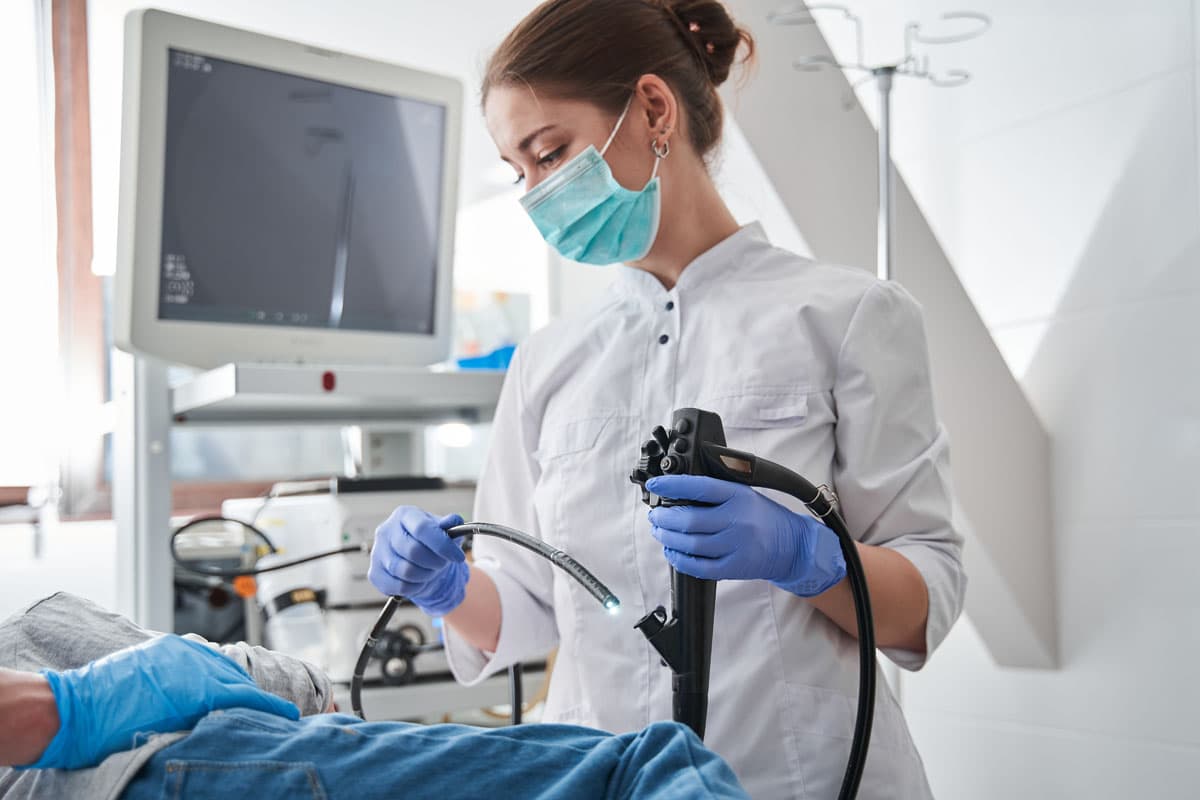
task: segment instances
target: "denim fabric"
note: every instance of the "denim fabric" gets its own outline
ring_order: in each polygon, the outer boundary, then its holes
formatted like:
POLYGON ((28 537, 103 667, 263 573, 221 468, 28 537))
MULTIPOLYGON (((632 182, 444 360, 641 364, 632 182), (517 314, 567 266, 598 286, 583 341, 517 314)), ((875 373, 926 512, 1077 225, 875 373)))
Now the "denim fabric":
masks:
MULTIPOLYGON (((161 634, 147 630, 82 598, 61 592, 36 602, 0 624, 0 667, 28 671, 71 669, 161 634)), ((97 768, 77 770, 15 770, 0 766, 0 799, 5 800, 116 800, 125 786, 155 752, 186 734, 178 733, 142 738, 140 747, 108 756, 97 768)), ((314 667, 287 656, 244 644, 217 647, 252 675, 260 688, 296 703, 304 714, 318 714, 329 706, 332 689, 329 680, 314 667)))
POLYGON ((375 798, 639 798, 747 798, 729 767, 685 727, 669 722, 654 723, 640 732, 616 736, 586 728, 563 725, 528 725, 494 730, 455 725, 424 726, 390 722, 363 722, 349 715, 334 714, 291 720, 243 708, 210 713, 186 738, 156 753, 123 793, 125 799, 176 798, 227 800, 238 797, 268 800, 274 798, 371 800, 375 798))

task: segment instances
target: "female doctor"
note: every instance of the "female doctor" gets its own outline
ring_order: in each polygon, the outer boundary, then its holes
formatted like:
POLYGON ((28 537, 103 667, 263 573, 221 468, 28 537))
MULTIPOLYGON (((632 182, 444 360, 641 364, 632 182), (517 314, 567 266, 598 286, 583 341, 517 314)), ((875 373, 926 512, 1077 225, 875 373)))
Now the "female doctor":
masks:
MULTIPOLYGON (((527 190, 521 201, 546 240, 568 259, 599 265, 619 263, 612 289, 584 315, 557 321, 529 338, 513 358, 496 412, 489 456, 479 483, 474 518, 526 531, 573 555, 613 589, 626 610, 614 618, 547 562, 503 542, 477 540, 473 566, 444 531, 461 518, 437 518, 413 507, 400 507, 377 531, 370 576, 375 586, 445 618, 448 657, 456 678, 469 685, 509 665, 559 648, 543 719, 623 732, 671 717, 671 674, 632 623, 669 598, 669 567, 718 583, 706 743, 727 759, 752 797, 836 797, 853 729, 858 672, 854 609, 836 536, 789 498, 706 477, 664 476, 647 487, 660 496, 704 501, 712 506, 647 510, 628 478, 647 434, 685 405, 719 413, 729 446, 757 454, 835 488, 867 573, 879 647, 902 668, 919 669, 960 613, 964 588, 960 535, 954 530, 946 435, 935 416, 920 310, 904 289, 859 270, 821 264, 771 246, 757 223, 739 227, 714 186, 707 167, 722 130, 723 109, 717 92, 743 46, 751 56, 754 43, 716 0, 548 0, 522 20, 492 55, 481 89, 488 132, 527 190)), ((921 762, 894 697, 880 679, 871 746, 859 797, 929 797, 921 762)))

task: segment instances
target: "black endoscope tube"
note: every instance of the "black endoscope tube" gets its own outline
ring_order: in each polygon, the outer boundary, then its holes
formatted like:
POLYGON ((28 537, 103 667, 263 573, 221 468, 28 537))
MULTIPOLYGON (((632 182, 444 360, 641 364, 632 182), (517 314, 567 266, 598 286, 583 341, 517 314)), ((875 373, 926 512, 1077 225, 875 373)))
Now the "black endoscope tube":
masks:
POLYGON ((856 720, 851 749, 839 796, 843 800, 855 797, 861 780, 872 729, 876 682, 875 641, 873 621, 867 584, 857 548, 839 511, 827 495, 801 476, 779 465, 758 457, 754 462, 751 486, 781 491, 798 499, 837 534, 846 563, 847 577, 854 602, 860 653, 860 681, 856 720))
MULTIPOLYGON (((568 554, 517 530, 503 526, 489 523, 470 523, 449 528, 446 532, 451 539, 469 535, 490 536, 506 540, 531 551, 544 558, 567 573, 578 582, 610 612, 615 612, 620 606, 618 598, 589 571, 568 554)), ((351 704, 353 713, 361 719, 366 719, 362 709, 362 691, 365 672, 375 646, 402 602, 402 597, 389 597, 371 630, 356 662, 351 684, 351 704)), ((521 699, 517 691, 514 704, 519 706, 521 699)), ((520 678, 519 674, 513 678, 513 687, 520 678)))

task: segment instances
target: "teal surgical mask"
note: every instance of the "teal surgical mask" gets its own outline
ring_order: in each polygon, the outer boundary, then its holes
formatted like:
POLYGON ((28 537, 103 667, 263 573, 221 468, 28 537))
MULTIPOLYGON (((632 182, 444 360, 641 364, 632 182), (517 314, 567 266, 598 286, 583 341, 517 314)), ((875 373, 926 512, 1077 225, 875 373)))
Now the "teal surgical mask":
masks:
POLYGON ((652 143, 655 158, 649 182, 639 191, 625 189, 615 179, 603 156, 615 137, 630 107, 632 97, 622 112, 611 134, 599 152, 592 144, 572 158, 521 198, 521 203, 546 241, 567 259, 590 264, 601 265, 638 260, 648 253, 656 237, 660 218, 661 196, 657 172, 659 161, 670 152, 665 142, 662 146, 652 143))

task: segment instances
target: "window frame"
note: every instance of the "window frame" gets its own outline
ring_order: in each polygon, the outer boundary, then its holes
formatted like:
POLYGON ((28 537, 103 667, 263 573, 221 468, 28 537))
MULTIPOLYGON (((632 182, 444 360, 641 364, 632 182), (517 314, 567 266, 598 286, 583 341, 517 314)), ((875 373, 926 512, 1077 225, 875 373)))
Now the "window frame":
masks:
MULTIPOLYGON (((105 405, 111 401, 109 344, 105 278, 92 271, 93 245, 92 170, 87 0, 33 0, 49 10, 54 99, 54 156, 60 364, 68 418, 102 420, 105 405)), ((62 491, 61 516, 65 519, 103 519, 112 517, 112 487, 105 475, 105 432, 98 426, 82 425, 68 436, 59 471, 62 491)), ((172 513, 216 511, 226 498, 259 496, 269 488, 273 481, 251 480, 243 481, 180 481, 172 483, 172 513)), ((0 487, 0 502, 12 497, 24 501, 29 487, 0 487)))

